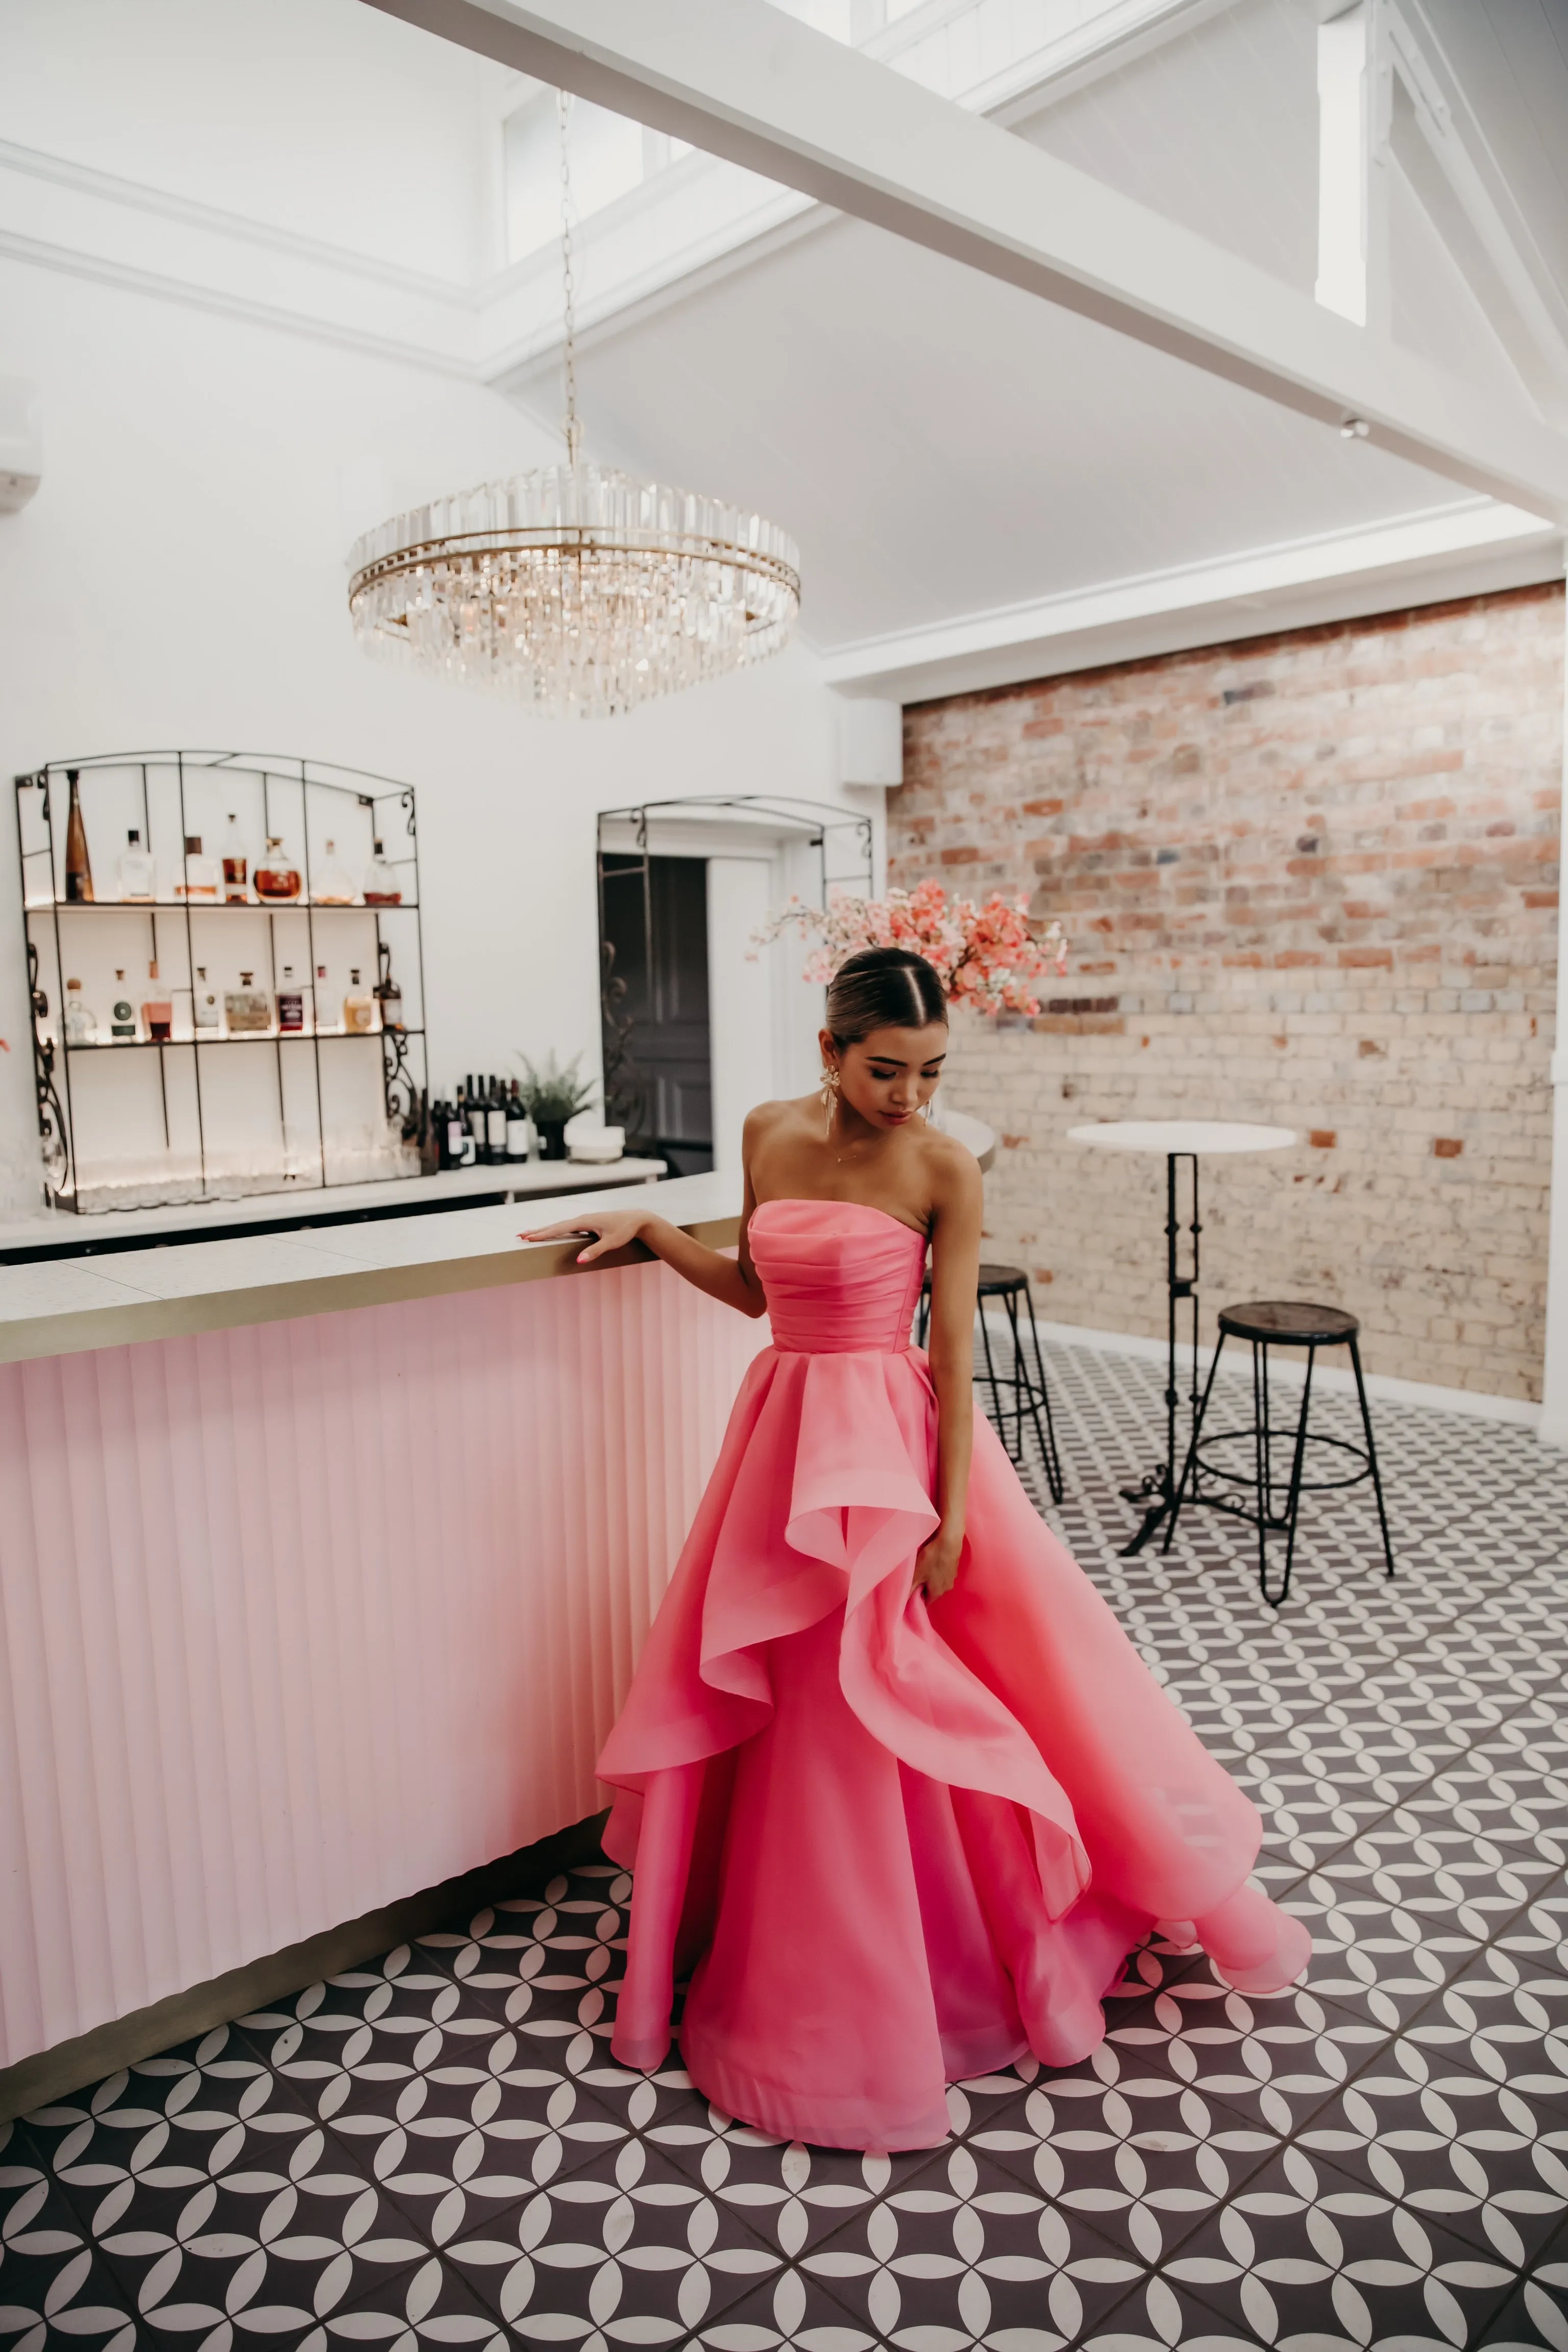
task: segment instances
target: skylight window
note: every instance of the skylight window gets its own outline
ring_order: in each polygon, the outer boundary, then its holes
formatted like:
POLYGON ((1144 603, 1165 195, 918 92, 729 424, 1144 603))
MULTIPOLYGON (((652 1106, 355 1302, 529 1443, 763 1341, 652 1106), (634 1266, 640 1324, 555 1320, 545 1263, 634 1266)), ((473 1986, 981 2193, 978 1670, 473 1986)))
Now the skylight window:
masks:
MULTIPOLYGON (((689 144, 580 99, 573 101, 569 131, 573 211, 575 217, 585 220, 644 184, 689 151, 689 144)), ((560 147, 556 93, 541 88, 511 112, 503 126, 508 259, 517 261, 557 241, 561 231, 560 147)))

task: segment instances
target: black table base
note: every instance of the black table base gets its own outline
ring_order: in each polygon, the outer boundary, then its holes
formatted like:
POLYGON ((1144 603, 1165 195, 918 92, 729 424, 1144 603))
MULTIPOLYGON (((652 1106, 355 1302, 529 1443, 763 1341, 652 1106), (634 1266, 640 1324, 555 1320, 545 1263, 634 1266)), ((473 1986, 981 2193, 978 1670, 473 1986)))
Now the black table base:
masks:
POLYGON ((1135 1536, 1121 1551, 1121 1557, 1135 1557, 1165 1523, 1174 1510, 1179 1470, 1187 1448, 1178 1445, 1178 1414, 1181 1404, 1177 1366, 1178 1326, 1184 1301, 1190 1316, 1191 1383, 1187 1402, 1189 1432, 1196 1427, 1200 1402, 1198 1365, 1198 1293, 1201 1227, 1197 1153, 1174 1152, 1167 1154, 1167 1311, 1166 1442, 1164 1458, 1134 1485, 1121 1489, 1124 1499, 1143 1508, 1143 1519, 1135 1536), (1186 1243, 1184 1250, 1179 1169, 1184 1164, 1188 1171, 1186 1243))

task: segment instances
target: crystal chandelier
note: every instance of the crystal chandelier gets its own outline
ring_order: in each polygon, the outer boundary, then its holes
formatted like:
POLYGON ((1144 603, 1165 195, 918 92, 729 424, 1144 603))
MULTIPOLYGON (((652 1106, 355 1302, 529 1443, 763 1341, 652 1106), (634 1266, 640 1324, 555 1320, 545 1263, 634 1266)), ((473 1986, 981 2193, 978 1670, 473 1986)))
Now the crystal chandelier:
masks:
POLYGON ((799 607, 798 550, 775 525, 720 500, 602 468, 583 459, 575 399, 574 305, 566 134, 567 100, 561 99, 565 334, 564 362, 566 463, 509 478, 396 516, 357 541, 351 553, 350 609, 361 645, 431 674, 497 687, 544 715, 606 716, 763 658, 788 641, 799 607))

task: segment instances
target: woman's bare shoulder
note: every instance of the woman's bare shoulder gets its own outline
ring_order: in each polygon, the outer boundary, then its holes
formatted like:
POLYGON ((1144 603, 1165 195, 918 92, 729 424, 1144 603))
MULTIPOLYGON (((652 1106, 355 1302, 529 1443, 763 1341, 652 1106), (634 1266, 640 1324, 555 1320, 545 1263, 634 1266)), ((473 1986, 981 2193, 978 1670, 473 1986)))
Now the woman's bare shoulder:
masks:
POLYGON ((760 1141, 799 1121, 805 1113, 813 1108, 814 1097, 804 1097, 767 1101, 755 1106, 748 1112, 744 1124, 744 1132, 747 1139, 760 1141))
POLYGON ((935 1205, 940 1208, 980 1200, 983 1191, 981 1170, 973 1153, 957 1139, 937 1129, 928 1127, 921 1139, 924 1165, 935 1205))

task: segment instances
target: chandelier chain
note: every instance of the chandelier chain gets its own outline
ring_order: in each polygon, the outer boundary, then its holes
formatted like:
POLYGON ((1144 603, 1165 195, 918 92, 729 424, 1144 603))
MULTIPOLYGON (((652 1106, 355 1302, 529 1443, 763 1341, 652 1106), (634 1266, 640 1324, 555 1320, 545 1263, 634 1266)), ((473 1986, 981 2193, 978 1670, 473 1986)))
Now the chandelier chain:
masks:
POLYGON ((578 463, 582 432, 576 406, 574 251, 572 225, 569 134, 571 94, 563 89, 557 91, 559 132, 563 308, 563 379, 565 415, 563 424, 569 462, 575 473, 578 463))

